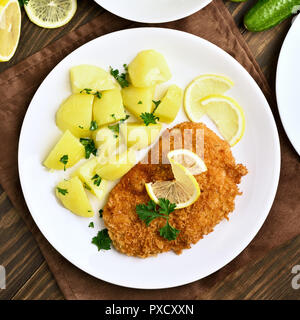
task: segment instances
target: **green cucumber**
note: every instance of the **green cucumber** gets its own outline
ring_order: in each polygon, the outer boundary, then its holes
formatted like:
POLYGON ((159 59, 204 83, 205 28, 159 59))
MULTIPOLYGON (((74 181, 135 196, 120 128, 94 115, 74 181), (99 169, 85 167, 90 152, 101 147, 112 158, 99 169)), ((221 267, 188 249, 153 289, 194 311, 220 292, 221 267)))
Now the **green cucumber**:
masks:
POLYGON ((296 12, 297 6, 300 6, 300 0, 259 0, 253 8, 251 8, 244 18, 244 24, 247 29, 251 31, 262 31, 270 28, 278 24, 296 12))

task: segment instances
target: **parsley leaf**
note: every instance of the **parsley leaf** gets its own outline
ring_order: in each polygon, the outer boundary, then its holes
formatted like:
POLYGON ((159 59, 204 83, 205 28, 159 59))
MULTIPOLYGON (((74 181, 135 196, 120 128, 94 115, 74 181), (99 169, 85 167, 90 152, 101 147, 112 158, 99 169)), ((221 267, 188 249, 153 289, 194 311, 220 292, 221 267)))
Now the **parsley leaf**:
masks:
POLYGON ((161 100, 156 101, 152 100, 155 106, 152 112, 151 113, 145 112, 140 115, 140 117, 144 122, 146 126, 147 126, 152 123, 152 124, 156 124, 159 119, 160 118, 154 115, 156 114, 154 114, 159 105, 160 105, 161 101, 161 100))
POLYGON ((95 174, 92 178, 94 184, 99 187, 102 180, 102 178, 97 174, 95 174))
POLYGON ((66 189, 64 189, 57 187, 58 192, 62 194, 62 195, 66 195, 68 192, 68 190, 66 189))
POLYGON ((170 241, 176 239, 180 231, 173 227, 169 223, 169 215, 176 209, 176 204, 171 202, 167 199, 160 198, 158 205, 151 199, 147 204, 140 204, 136 206, 136 212, 141 220, 145 222, 147 226, 156 218, 164 218, 166 221, 166 225, 162 227, 159 231, 161 236, 170 241), (158 210, 157 205, 159 208, 158 210))
POLYGON ((137 103, 139 104, 143 104, 143 102, 141 100, 137 103))
POLYGON ((80 138, 80 142, 82 143, 85 148, 85 158, 88 159, 89 159, 90 155, 92 154, 96 156, 97 152, 97 149, 93 140, 89 138, 80 138))
POLYGON ((144 221, 148 227, 151 222, 152 221, 157 218, 162 217, 157 211, 156 207, 156 203, 152 200, 150 200, 147 205, 145 204, 140 204, 136 206, 136 211, 140 219, 144 221))
POLYGON ((103 210, 104 209, 100 209, 99 212, 99 217, 102 218, 103 210))
POLYGON ((127 79, 128 78, 127 75, 127 65, 123 64, 125 65, 123 65, 126 72, 126 73, 120 73, 118 69, 112 69, 114 68, 110 67, 110 74, 115 78, 122 88, 130 86, 129 85, 129 83, 127 79))
POLYGON ((159 117, 156 116, 152 113, 145 112, 141 114, 140 117, 144 122, 147 127, 150 124, 154 124, 158 123, 155 121, 159 121, 159 117))
POLYGON ((166 225, 159 230, 161 236, 165 238, 170 241, 176 239, 180 231, 173 227, 169 224, 168 219, 166 225))
POLYGON ((169 203, 171 202, 167 199, 161 198, 159 200, 159 204, 160 208, 159 211, 161 214, 168 215, 175 210, 176 206, 176 204, 174 203, 169 203))
POLYGON ((64 172, 66 170, 66 166, 68 162, 68 155, 63 155, 60 159, 59 161, 63 163, 64 165, 64 172))
POLYGON ((94 224, 95 223, 91 222, 90 223, 88 226, 88 227, 93 228, 94 228, 94 224))
POLYGON ((102 250, 101 249, 105 250, 109 250, 111 249, 110 246, 112 241, 111 240, 109 236, 108 231, 107 229, 102 229, 104 230, 99 231, 96 237, 93 237, 92 242, 94 244, 98 247, 98 251, 102 250))
POLYGON ((90 131, 94 131, 98 129, 98 125, 96 121, 91 121, 90 128, 89 129, 90 131))

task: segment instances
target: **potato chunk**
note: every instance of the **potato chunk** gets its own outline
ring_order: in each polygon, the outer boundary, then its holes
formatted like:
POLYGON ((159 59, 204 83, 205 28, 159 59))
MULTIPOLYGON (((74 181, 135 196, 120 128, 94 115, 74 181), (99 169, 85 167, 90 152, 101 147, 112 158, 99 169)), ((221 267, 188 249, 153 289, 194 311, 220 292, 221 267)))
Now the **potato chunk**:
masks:
MULTIPOLYGON (((69 130, 77 137, 88 137, 92 134, 89 129, 91 124, 92 118, 92 112, 94 97, 93 95, 81 94, 72 94, 62 103, 56 114, 56 124, 62 131, 69 130)), ((98 98, 94 98, 98 100, 98 98)))
POLYGON ((151 113, 153 104, 152 102, 154 94, 155 88, 154 86, 149 88, 137 88, 131 85, 128 87, 126 87, 122 89, 122 93, 123 101, 125 108, 141 121, 140 117, 141 113, 147 112, 151 113))
POLYGON ((95 168, 98 163, 96 158, 92 158, 85 163, 78 169, 73 173, 73 176, 78 176, 80 180, 84 183, 87 190, 94 194, 97 198, 101 200, 105 195, 106 193, 107 181, 103 179, 98 175, 95 172, 95 168))
POLYGON ((101 99, 95 98, 93 108, 93 119, 97 122, 98 126, 101 126, 113 123, 118 121, 126 116, 124 108, 121 94, 120 90, 116 89, 104 91, 103 90, 101 99))
POLYGON ((64 180, 59 183, 56 188, 56 195, 58 199, 62 202, 63 206, 75 214, 84 217, 93 217, 94 213, 87 196, 82 183, 77 176, 68 180, 64 180))
POLYGON ((129 65, 128 70, 130 80, 133 86, 138 87, 150 87, 154 86, 159 83, 167 81, 171 78, 171 73, 168 66, 166 61, 163 55, 158 52, 154 50, 146 50, 138 53, 137 55, 129 65))
POLYGON ((81 159, 85 157, 85 151, 84 147, 77 138, 73 136, 69 130, 65 131, 65 132, 49 154, 44 163, 45 166, 50 169, 60 170, 71 167, 75 164, 81 159), (63 161, 62 157, 66 156, 67 162, 63 161))
POLYGON ((128 172, 135 164, 136 160, 135 151, 133 150, 129 150, 117 155, 114 155, 105 159, 105 158, 96 166, 95 171, 98 175, 107 180, 115 180, 120 178, 128 172))
POLYGON ((120 144, 119 134, 117 133, 113 130, 106 126, 105 126, 93 132, 92 136, 96 146, 98 149, 99 156, 103 154, 106 155, 115 153, 120 144))
POLYGON ((147 126, 144 125, 139 123, 126 123, 128 124, 123 124, 120 129, 121 133, 124 137, 128 147, 132 147, 137 150, 143 149, 153 143, 159 135, 160 132, 162 128, 162 124, 151 124, 147 126))
POLYGON ((155 115, 158 116, 161 122, 170 123, 175 119, 180 108, 182 104, 183 90, 176 85, 171 85, 162 99, 161 102, 155 112, 155 115))
POLYGON ((115 88, 115 82, 112 76, 108 72, 101 68, 93 65, 79 65, 71 68, 70 71, 70 78, 72 90, 73 93, 78 93, 85 89, 90 89, 95 92, 97 91, 108 90, 115 88))

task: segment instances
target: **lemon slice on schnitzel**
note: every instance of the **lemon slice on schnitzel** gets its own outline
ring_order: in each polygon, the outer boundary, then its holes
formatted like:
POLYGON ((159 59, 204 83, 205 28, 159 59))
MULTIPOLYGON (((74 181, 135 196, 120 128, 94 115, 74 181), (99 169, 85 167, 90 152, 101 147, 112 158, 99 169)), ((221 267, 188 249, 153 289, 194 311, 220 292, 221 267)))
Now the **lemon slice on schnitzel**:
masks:
POLYGON ((149 196, 155 203, 158 203, 160 198, 168 199, 172 203, 176 203, 176 209, 180 209, 189 206, 195 202, 199 198, 200 194, 200 190, 198 182, 188 168, 184 167, 184 166, 173 159, 169 158, 172 169, 173 174, 175 179, 171 181, 157 181, 153 183, 151 182, 145 184, 146 189, 149 196))
POLYGON ((15 52, 18 45, 20 35, 21 25, 21 13, 19 4, 17 0, 0 0, 0 61, 7 61, 11 59, 15 52))
POLYGON ((212 74, 205 74, 196 78, 189 84, 185 90, 184 99, 184 108, 187 115, 189 119, 193 122, 199 122, 201 117, 205 114, 205 109, 201 104, 200 100, 209 95, 216 94, 223 94, 233 86, 234 84, 230 79, 224 76, 212 74))
POLYGON ((30 0, 24 7, 27 14, 30 20, 37 25, 43 28, 57 28, 63 26, 69 22, 73 17, 77 9, 77 0, 30 0))
POLYGON ((198 175, 207 170, 207 168, 203 160, 195 153, 187 149, 176 149, 174 150, 169 152, 167 156, 170 161, 172 159, 186 168, 187 168, 192 175, 198 175))
POLYGON ((211 95, 201 100, 201 102, 205 108, 205 112, 209 117, 216 125, 224 139, 227 140, 230 145, 233 146, 241 139, 244 133, 245 129, 245 117, 244 112, 241 106, 232 98, 220 95, 211 95))

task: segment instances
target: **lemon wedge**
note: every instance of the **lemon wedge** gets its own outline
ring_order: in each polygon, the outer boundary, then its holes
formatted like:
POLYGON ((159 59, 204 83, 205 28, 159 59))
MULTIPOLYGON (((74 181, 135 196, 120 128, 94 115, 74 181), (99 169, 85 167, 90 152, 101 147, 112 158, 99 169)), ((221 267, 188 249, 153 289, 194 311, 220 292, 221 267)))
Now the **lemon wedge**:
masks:
POLYGON ((77 7, 77 0, 30 0, 24 7, 27 14, 30 20, 37 25, 43 28, 57 28, 63 26, 69 22, 75 14, 77 7))
POLYGON ((221 134, 228 142, 232 147, 241 139, 244 133, 245 129, 245 117, 244 112, 241 106, 232 98, 226 96, 218 95, 211 95, 200 100, 201 104, 205 107, 205 112, 209 117, 216 125, 221 134))
MULTIPOLYGON (((173 159, 174 156, 178 157, 180 155, 172 153, 169 157, 169 152, 168 156, 172 169, 173 174, 175 179, 171 181, 157 181, 153 183, 151 182, 145 184, 146 190, 150 198, 156 203, 158 203, 160 198, 168 199, 172 203, 176 203, 176 209, 180 209, 189 206, 195 202, 199 197, 201 192, 197 181, 193 175, 188 168, 173 159)), ((199 158, 201 162, 202 161, 199 157, 198 162, 199 164, 199 158)))
POLYGON ((192 175, 197 175, 202 173, 203 172, 207 171, 207 168, 204 162, 198 155, 191 151, 187 149, 176 149, 174 150, 169 152, 167 156, 169 160, 169 161, 173 160, 185 167, 192 175))
POLYGON ((15 52, 17 48, 19 40, 21 27, 21 13, 19 4, 17 0, 0 0, 0 61, 7 61, 11 59, 15 52))
POLYGON ((209 95, 216 94, 223 94, 233 86, 234 84, 230 79, 224 76, 211 74, 205 74, 196 78, 189 84, 185 90, 184 101, 184 108, 187 115, 189 119, 193 122, 199 122, 201 117, 205 114, 205 110, 201 104, 200 100, 209 95))

